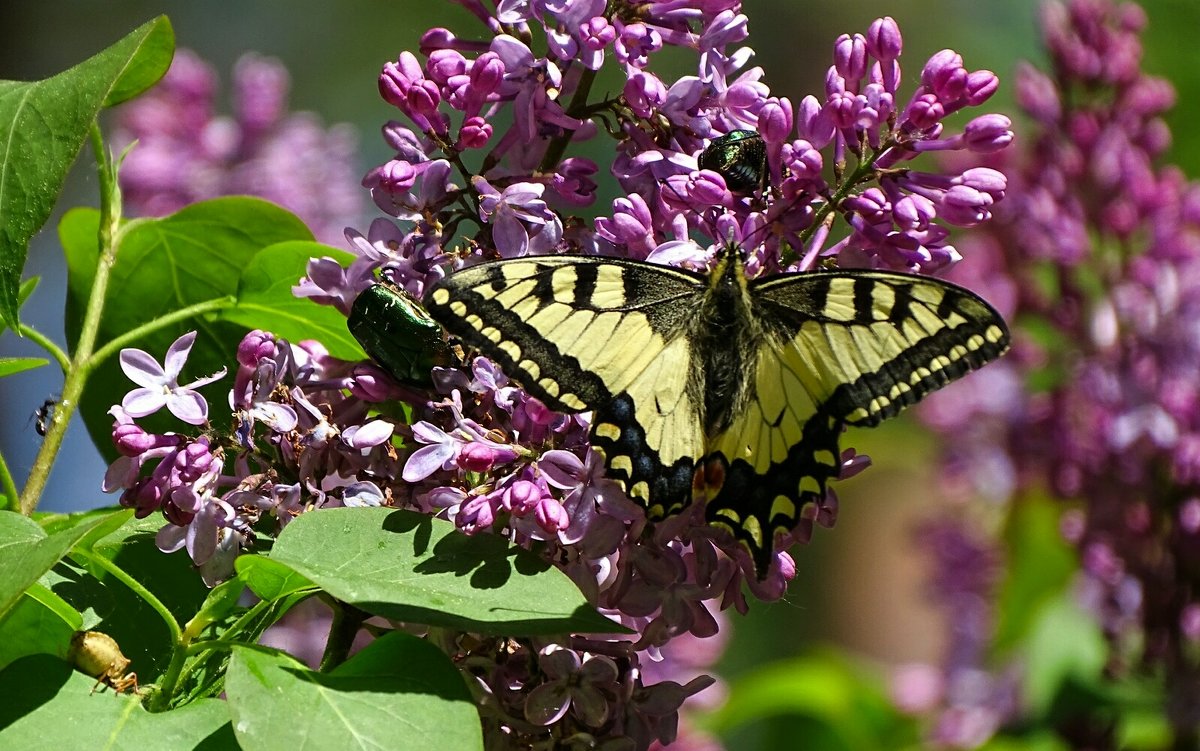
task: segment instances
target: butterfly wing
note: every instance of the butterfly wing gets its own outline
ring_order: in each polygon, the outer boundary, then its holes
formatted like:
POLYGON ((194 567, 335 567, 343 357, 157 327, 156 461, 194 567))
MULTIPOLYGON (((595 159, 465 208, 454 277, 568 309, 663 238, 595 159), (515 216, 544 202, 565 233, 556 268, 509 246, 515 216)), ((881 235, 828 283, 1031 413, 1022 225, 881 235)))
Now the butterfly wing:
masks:
POLYGON ((701 454, 704 441, 695 395, 694 371, 687 325, 705 288, 705 277, 688 272, 624 259, 556 256, 502 260, 467 268, 444 279, 426 297, 426 308, 446 329, 493 360, 530 393, 558 412, 594 411, 593 446, 603 453, 610 475, 656 519, 689 503, 694 458, 701 454))
POLYGON ((987 303, 965 289, 932 278, 876 271, 837 271, 778 276, 750 283, 754 317, 762 331, 755 359, 753 391, 727 430, 710 442, 697 487, 706 497, 708 522, 731 532, 750 552, 762 574, 771 561, 776 533, 791 531, 799 524, 804 504, 824 496, 826 481, 839 475, 839 437, 844 425, 873 426, 940 387, 1004 353, 1009 340, 1003 320, 987 303))

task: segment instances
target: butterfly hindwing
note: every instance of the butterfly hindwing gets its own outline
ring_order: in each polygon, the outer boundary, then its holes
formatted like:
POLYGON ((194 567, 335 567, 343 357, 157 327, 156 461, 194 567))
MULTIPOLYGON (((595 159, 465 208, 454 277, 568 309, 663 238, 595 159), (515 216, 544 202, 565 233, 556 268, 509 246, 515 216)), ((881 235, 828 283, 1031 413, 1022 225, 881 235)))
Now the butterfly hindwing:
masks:
POLYGON ((746 406, 705 457, 702 489, 708 498, 706 516, 711 524, 727 529, 745 545, 761 570, 770 562, 775 534, 797 528, 805 503, 823 497, 827 481, 838 476, 840 460, 839 437, 843 425, 874 426, 937 388, 1000 355, 1007 346, 1007 334, 1001 317, 974 294, 942 281, 912 275, 864 270, 808 273, 773 277, 748 285, 754 313, 765 331, 756 358, 753 393, 746 406))

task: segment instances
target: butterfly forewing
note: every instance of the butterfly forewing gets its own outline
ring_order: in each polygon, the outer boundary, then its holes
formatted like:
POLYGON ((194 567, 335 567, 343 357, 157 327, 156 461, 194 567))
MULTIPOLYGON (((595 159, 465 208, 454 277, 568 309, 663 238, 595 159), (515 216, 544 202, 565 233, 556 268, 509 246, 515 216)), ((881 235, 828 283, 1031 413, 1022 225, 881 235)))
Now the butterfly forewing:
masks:
POLYGON ((448 330, 497 362, 505 372, 553 409, 568 413, 594 409, 593 445, 604 454, 610 475, 647 508, 653 518, 660 518, 688 503, 694 458, 703 451, 703 436, 689 384, 691 354, 685 328, 706 285, 704 276, 652 265, 619 260, 578 257, 542 257, 491 262, 463 270, 445 279, 427 297, 428 309, 448 330))

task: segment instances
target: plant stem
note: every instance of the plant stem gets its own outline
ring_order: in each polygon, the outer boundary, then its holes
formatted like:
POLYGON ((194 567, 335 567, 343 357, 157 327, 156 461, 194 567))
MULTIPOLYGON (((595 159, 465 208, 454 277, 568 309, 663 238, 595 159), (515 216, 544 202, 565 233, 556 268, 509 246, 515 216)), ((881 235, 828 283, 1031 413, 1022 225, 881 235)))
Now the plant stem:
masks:
POLYGON ((10 471, 1 453, 0 455, 0 487, 6 498, 5 508, 11 509, 15 510, 18 500, 18 493, 10 471))
POLYGON ((88 561, 103 569, 127 587, 136 595, 142 599, 154 610, 158 613, 168 628, 171 645, 179 645, 182 640, 182 628, 170 611, 157 597, 144 586, 112 561, 103 555, 77 550, 76 554, 86 555, 88 561))
POLYGON ((205 313, 232 307, 236 304, 236 297, 226 296, 205 301, 173 311, 135 328, 111 340, 95 351, 90 359, 80 366, 90 372, 122 348, 153 332, 169 327, 175 323, 205 313))
POLYGON ((363 622, 369 617, 368 613, 348 604, 336 601, 332 603, 333 616, 326 648, 319 667, 319 672, 328 672, 346 660, 355 637, 363 622))
POLYGON ((82 324, 79 339, 69 365, 66 369, 62 395, 31 470, 20 500, 20 512, 28 516, 36 510, 73 413, 83 392, 89 372, 86 366, 92 355, 97 337, 109 277, 116 256, 121 217, 120 193, 116 181, 116 173, 102 138, 99 126, 93 121, 90 130, 91 143, 96 156, 100 196, 99 259, 82 324))
POLYGON ((69 355, 50 339, 32 327, 23 323, 18 325, 18 333, 23 337, 42 347, 56 360, 65 376, 71 366, 69 355))

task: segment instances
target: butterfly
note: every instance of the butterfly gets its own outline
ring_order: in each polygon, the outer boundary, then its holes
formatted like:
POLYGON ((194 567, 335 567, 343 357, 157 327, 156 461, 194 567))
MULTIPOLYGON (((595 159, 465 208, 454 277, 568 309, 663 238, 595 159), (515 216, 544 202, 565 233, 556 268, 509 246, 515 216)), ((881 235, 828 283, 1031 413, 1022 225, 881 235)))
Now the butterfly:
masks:
POLYGON ((832 270, 747 278, 741 249, 727 245, 708 274, 619 258, 551 256, 492 261, 463 269, 441 280, 424 297, 428 313, 452 334, 491 359, 528 392, 553 409, 566 413, 593 412, 590 443, 603 457, 608 475, 656 521, 703 501, 707 524, 728 532, 745 547, 762 578, 775 554, 776 536, 797 527, 805 504, 821 499, 842 464, 838 438, 844 426, 874 426, 937 389, 1000 356, 1009 346, 1009 333, 1000 315, 980 297, 954 284, 923 276, 872 270, 832 270))

